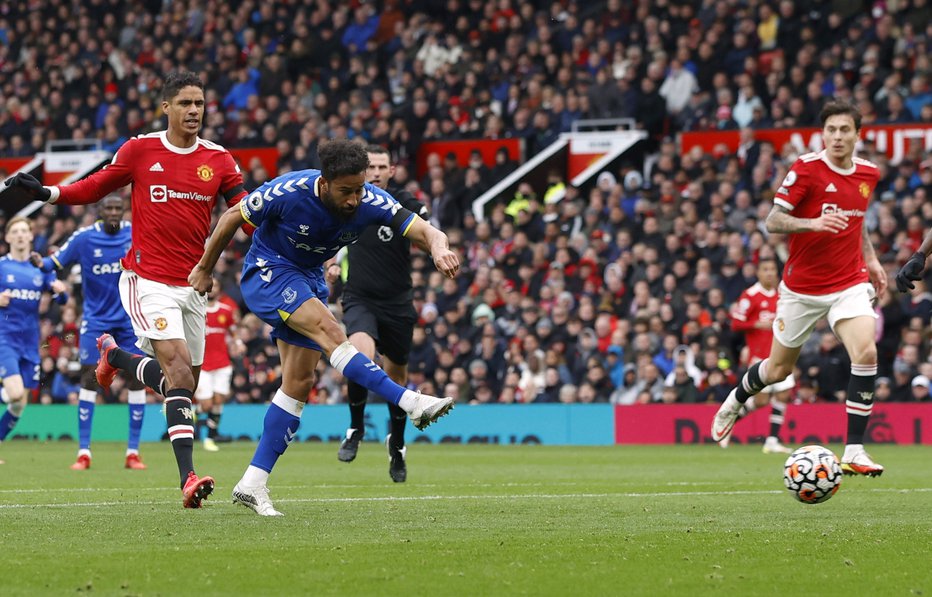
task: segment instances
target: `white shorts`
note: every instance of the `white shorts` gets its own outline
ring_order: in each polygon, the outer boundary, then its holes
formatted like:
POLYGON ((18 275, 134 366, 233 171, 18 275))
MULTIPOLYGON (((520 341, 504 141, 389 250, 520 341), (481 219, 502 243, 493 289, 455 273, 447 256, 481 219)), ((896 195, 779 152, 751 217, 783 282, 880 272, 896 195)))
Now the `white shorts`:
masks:
POLYGON ((793 292, 781 281, 779 288, 779 297, 773 327, 775 338, 784 346, 790 348, 799 348, 806 342, 819 319, 825 316, 833 332, 836 322, 862 316, 878 318, 871 304, 876 292, 870 283, 860 283, 842 291, 824 295, 806 295, 793 292))
POLYGON ((216 393, 225 396, 229 396, 231 389, 231 381, 233 369, 232 365, 211 371, 201 371, 197 388, 195 392, 195 398, 198 400, 208 400, 213 398, 216 393))
POLYGON ((134 271, 122 271, 119 282, 120 296, 124 308, 129 315, 137 340, 136 345, 147 354, 154 355, 152 340, 162 340, 181 339, 186 341, 192 360, 192 365, 197 366, 203 364, 205 340, 207 298, 190 287, 173 286, 139 277, 134 271))

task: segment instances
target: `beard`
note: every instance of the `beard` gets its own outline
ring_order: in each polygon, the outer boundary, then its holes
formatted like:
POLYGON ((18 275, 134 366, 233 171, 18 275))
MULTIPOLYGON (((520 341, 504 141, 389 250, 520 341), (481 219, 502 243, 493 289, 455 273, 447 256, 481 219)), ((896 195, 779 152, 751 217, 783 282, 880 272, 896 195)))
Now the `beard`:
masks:
POLYGON ((355 217, 358 207, 354 208, 350 211, 337 205, 330 193, 321 194, 321 200, 323 204, 329 212, 343 222, 349 222, 355 217))

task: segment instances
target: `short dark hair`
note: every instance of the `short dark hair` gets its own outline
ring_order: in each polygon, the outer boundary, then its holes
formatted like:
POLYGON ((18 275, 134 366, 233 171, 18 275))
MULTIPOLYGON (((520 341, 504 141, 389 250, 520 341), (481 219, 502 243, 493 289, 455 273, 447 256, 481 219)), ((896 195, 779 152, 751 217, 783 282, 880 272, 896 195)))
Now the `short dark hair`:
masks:
POLYGON ((326 180, 331 181, 343 176, 360 174, 367 170, 369 163, 367 149, 363 144, 345 139, 333 139, 319 146, 318 153, 322 165, 321 172, 326 180))
POLYGON ((381 154, 390 155, 390 152, 384 147, 380 145, 374 144, 370 144, 366 146, 366 152, 372 154, 383 155, 381 154))
POLYGON ((852 117, 856 130, 860 131, 862 118, 858 109, 853 105, 847 102, 838 100, 831 100, 824 105, 820 113, 820 120, 823 128, 828 118, 832 116, 846 114, 852 117))
POLYGON ((182 88, 190 86, 199 87, 203 92, 204 88, 204 84, 198 75, 189 71, 173 71, 166 76, 162 89, 162 100, 169 102, 179 93, 182 88))

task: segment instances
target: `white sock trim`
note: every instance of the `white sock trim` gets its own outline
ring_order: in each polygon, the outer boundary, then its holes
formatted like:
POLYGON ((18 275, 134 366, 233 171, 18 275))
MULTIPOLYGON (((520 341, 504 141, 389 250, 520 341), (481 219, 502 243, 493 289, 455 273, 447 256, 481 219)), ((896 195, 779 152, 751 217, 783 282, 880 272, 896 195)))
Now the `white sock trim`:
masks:
POLYGON ((342 374, 343 374, 345 368, 350 361, 359 351, 347 340, 335 348, 331 353, 329 357, 329 360, 332 366, 342 374))
POLYGON ((8 409, 12 416, 19 418, 22 414, 25 408, 26 404, 26 400, 22 400, 18 401, 11 401, 8 405, 8 409))
POLYGON ((852 364, 850 371, 852 375, 859 376, 872 376, 877 374, 877 364, 863 365, 865 364, 852 364))
POLYGON ((146 404, 146 390, 130 390, 128 393, 128 404, 146 404))
POLYGON ((82 388, 79 391, 79 402, 88 402, 92 404, 96 402, 97 392, 98 391, 82 388))
POLYGON ((299 418, 301 417, 305 403, 299 401, 287 395, 279 388, 272 400, 272 403, 289 413, 299 418))
POLYGON ((239 483, 247 487, 266 486, 270 475, 270 473, 252 465, 249 465, 239 483))

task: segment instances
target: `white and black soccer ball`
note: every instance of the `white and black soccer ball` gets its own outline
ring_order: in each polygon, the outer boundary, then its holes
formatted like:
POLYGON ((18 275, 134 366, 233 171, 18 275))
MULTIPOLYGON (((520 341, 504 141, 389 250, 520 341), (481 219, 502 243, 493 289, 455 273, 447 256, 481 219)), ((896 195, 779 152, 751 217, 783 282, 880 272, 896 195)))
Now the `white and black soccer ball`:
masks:
POLYGON ((800 447, 790 455, 784 464, 784 482, 786 487, 797 500, 809 504, 816 504, 824 502, 831 498, 840 488, 843 475, 838 459, 833 452, 822 446, 814 445, 800 447))

